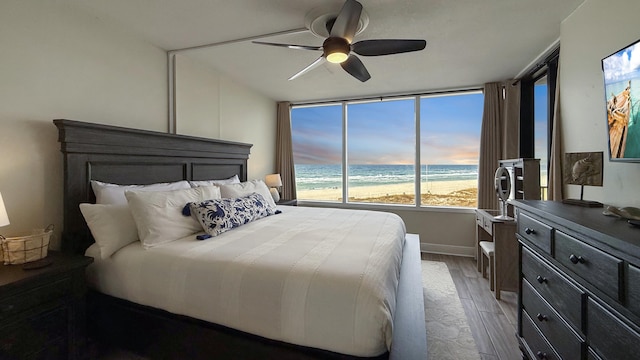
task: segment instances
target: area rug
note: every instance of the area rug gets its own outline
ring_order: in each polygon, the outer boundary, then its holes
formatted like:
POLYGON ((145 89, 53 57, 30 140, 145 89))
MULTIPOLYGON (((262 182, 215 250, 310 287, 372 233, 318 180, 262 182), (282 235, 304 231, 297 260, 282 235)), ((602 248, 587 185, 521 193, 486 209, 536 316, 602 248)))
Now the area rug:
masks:
POLYGON ((455 286, 446 264, 441 262, 422 260, 422 276, 425 307, 425 320, 427 332, 427 347, 430 360, 461 360, 480 359, 480 357, 455 286))

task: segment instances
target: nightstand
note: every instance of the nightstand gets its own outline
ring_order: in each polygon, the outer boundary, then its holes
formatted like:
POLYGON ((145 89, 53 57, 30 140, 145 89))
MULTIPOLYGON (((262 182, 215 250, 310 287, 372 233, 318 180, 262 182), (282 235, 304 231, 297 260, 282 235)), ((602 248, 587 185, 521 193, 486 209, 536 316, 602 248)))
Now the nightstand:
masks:
POLYGON ((50 250, 47 259, 52 261, 51 265, 37 269, 25 270, 22 265, 0 265, 0 359, 79 359, 83 357, 85 342, 85 294, 86 290, 85 269, 94 259, 77 255, 69 255, 50 250))
POLYGON ((285 199, 281 199, 275 204, 279 205, 296 206, 297 206, 297 199, 293 199, 289 200, 285 199))

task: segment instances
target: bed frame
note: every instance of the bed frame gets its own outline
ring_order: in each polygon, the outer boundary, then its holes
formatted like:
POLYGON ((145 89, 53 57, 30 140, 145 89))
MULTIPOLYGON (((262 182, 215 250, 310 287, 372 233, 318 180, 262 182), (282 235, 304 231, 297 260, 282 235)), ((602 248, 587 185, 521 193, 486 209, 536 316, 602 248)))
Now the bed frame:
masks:
MULTIPOLYGON (((247 165, 251 144, 216 140, 59 119, 53 121, 59 131, 59 140, 64 158, 64 220, 62 238, 62 251, 83 255, 93 240, 79 209, 79 203, 96 201, 90 186, 90 180, 124 184, 145 184, 186 180, 223 179, 237 174, 242 181, 247 181, 247 165)), ((92 337, 155 359, 358 359, 355 357, 271 340, 218 325, 119 299, 90 290, 88 298, 87 328, 92 337)), ((374 359, 427 359, 426 336, 418 236, 408 235, 403 254, 394 325, 392 351, 374 359)))

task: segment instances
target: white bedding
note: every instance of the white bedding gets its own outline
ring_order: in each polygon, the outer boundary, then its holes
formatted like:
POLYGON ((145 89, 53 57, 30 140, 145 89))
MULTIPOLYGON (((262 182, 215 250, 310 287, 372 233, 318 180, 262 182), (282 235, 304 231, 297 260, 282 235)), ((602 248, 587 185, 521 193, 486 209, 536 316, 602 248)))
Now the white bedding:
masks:
POLYGON ((96 258, 88 270, 89 284, 99 291, 119 298, 219 324, 268 338, 358 356, 375 356, 384 353, 391 345, 393 315, 404 241, 406 232, 404 224, 398 216, 390 213, 354 210, 296 207, 279 207, 282 213, 255 221, 210 239, 198 241, 192 236, 145 250, 139 242, 132 243, 104 260, 94 254, 95 244, 87 250, 87 255, 96 258))

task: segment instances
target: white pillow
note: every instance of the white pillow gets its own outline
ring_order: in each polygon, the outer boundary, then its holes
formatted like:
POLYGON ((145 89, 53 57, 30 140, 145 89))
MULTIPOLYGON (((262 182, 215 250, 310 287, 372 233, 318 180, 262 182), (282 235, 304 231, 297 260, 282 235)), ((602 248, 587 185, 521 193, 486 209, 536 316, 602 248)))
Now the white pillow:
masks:
POLYGON ((129 244, 138 240, 138 234, 136 224, 129 209, 129 205, 95 204, 83 203, 79 205, 82 214, 100 250, 100 255, 102 259, 106 259, 121 248, 129 244))
POLYGON ((188 181, 184 180, 176 182, 149 184, 151 185, 121 185, 101 182, 95 180, 91 180, 91 186, 96 197, 96 204, 127 204, 127 200, 124 195, 125 191, 166 191, 171 190, 186 189, 190 188, 188 181))
POLYGON ((253 193, 257 193, 263 196, 269 205, 272 210, 276 210, 276 205, 266 184, 259 179, 249 181, 235 184, 220 185, 220 190, 222 198, 238 198, 247 196, 253 193))
POLYGON ((217 186, 227 184, 233 184, 240 183, 240 181, 237 174, 233 176, 226 179, 208 180, 193 181, 189 181, 190 186, 192 187, 207 186, 213 186, 213 185, 217 186))
POLYGON ((220 191, 218 187, 212 186, 207 186, 171 191, 126 191, 125 195, 138 230, 138 235, 145 249, 182 238, 203 230, 198 221, 193 216, 185 216, 181 213, 188 202, 200 202, 206 200, 220 198, 220 191))

